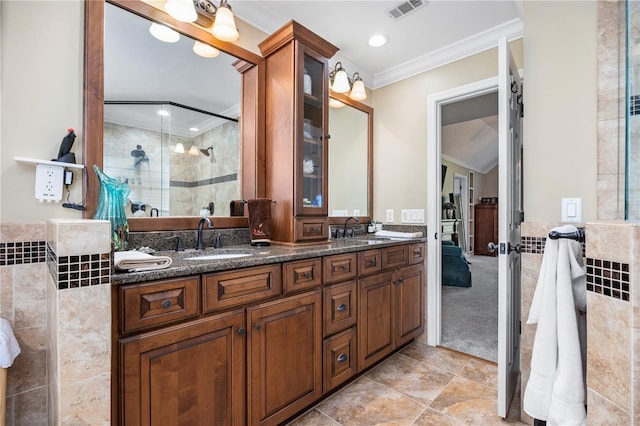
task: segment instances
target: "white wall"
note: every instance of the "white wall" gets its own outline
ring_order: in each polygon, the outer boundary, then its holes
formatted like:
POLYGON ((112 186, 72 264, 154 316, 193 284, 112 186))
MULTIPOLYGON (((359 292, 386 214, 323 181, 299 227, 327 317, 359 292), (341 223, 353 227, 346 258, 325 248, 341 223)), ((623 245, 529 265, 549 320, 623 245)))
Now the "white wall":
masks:
POLYGON ((596 19, 596 1, 524 1, 525 24, 524 68, 525 72, 524 95, 525 103, 524 132, 524 197, 525 217, 528 222, 559 222, 561 218, 561 197, 583 197, 583 221, 597 220, 596 198, 597 172, 597 61, 596 50, 597 38, 596 19))
MULTIPOLYGON (((4 1, 0 2, 0 53, 1 61, 0 84, 1 98, 0 135, 0 217, 2 221, 29 221, 44 220, 50 217, 81 217, 81 211, 63 208, 58 204, 37 202, 34 195, 35 166, 19 164, 14 161, 14 156, 51 160, 57 156, 59 146, 69 127, 74 127, 78 136, 72 150, 78 163, 82 163, 82 123, 83 85, 82 81, 83 35, 83 3, 79 1, 4 1)), ((76 171, 71 198, 71 202, 81 202, 82 186, 81 172, 76 171)))
MULTIPOLYGON (((440 92, 497 75, 497 48, 495 48, 376 90, 373 94, 373 106, 375 110, 374 137, 374 218, 383 221, 385 217, 385 209, 394 208, 395 223, 399 223, 401 209, 418 208, 427 210, 427 186, 428 172, 426 168, 427 160, 427 99, 429 95, 440 92)), ((522 68, 522 40, 518 40, 510 44, 518 66, 522 68)))

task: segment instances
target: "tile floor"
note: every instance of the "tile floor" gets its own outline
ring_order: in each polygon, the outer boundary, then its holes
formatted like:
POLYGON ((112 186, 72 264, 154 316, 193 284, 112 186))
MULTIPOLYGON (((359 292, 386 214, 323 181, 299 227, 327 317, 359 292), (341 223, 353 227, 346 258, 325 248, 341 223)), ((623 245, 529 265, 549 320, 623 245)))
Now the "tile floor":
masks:
POLYGON ((496 413, 496 398, 497 364, 443 348, 436 348, 417 343, 413 343, 383 362, 323 401, 290 423, 296 426, 405 425, 436 425, 440 426, 524 424, 518 420, 520 407, 518 398, 514 401, 509 418, 503 421, 496 413))

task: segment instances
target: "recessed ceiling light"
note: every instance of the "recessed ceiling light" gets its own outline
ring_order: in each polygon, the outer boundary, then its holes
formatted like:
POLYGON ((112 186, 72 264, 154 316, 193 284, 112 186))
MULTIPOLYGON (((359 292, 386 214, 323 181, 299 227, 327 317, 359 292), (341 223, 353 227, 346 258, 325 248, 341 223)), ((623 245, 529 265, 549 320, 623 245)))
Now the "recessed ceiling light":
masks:
POLYGON ((199 128, 195 127, 192 127, 188 129, 191 130, 189 131, 195 132, 199 131, 199 128))
POLYGON ((170 115, 169 111, 162 110, 158 110, 158 115, 164 116, 168 116, 170 115))
POLYGON ((389 37, 387 35, 381 34, 375 34, 369 38, 368 44, 372 47, 380 47, 384 45, 389 41, 389 37))

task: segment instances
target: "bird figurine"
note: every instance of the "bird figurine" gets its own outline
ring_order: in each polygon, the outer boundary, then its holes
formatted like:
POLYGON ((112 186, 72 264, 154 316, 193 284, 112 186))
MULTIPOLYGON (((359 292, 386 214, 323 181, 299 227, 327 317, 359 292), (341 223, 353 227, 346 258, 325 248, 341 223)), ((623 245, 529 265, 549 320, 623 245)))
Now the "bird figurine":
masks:
POLYGON ((75 163, 75 154, 70 152, 76 138, 76 135, 73 128, 69 128, 68 133, 63 139, 60 146, 57 159, 52 159, 52 161, 57 161, 69 163, 75 163))

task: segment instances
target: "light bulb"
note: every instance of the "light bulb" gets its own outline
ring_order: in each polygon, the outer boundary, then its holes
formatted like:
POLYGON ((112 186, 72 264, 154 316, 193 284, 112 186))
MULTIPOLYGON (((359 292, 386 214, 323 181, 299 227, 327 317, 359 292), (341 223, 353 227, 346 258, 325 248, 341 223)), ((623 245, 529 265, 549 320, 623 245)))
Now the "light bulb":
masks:
POLYGON ((177 42, 180 38, 179 33, 166 26, 156 23, 152 23, 149 29, 150 33, 156 38, 161 41, 169 43, 173 43, 177 42))
POLYGON ((174 152, 179 153, 185 153, 184 146, 182 143, 178 142, 175 146, 174 152))
POLYGON ((341 108, 345 106, 346 105, 342 102, 334 98, 330 98, 329 101, 329 106, 333 108, 341 108))
POLYGON ((239 33, 236 26, 234 16, 231 10, 224 0, 218 9, 217 9, 213 26, 211 32, 216 38, 222 41, 231 42, 236 41, 239 37, 239 33))
POLYGON ((365 87, 363 81, 359 76, 357 77, 354 76, 355 81, 354 81, 351 92, 349 96, 351 99, 359 101, 366 99, 367 95, 366 94, 365 87))
POLYGON ((193 47, 193 51, 200 56, 207 58, 213 58, 219 55, 220 51, 214 47, 196 40, 193 47))
POLYGON ((196 145, 192 145, 189 150, 188 153, 190 155, 196 156, 199 155, 199 150, 197 146, 196 145))
POLYGON ((164 7, 167 13, 174 18, 179 21, 186 22, 194 22, 197 18, 197 14, 192 0, 167 0, 167 1, 164 7))

